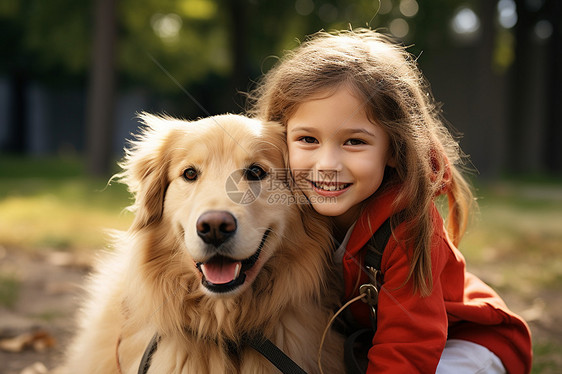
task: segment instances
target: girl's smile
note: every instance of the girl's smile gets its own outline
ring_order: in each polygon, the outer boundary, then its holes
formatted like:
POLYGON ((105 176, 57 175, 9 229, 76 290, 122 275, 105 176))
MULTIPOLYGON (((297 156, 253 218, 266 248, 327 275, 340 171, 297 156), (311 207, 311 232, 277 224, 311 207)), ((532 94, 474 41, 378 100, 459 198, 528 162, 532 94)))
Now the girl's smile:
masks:
POLYGON ((334 197, 343 194, 351 185, 351 183, 337 183, 331 182, 313 181, 309 181, 311 185, 315 192, 322 196, 330 197, 334 197))
POLYGON ((334 90, 323 92, 298 106, 295 112, 288 120, 287 131, 289 154, 289 163, 298 185, 308 197, 316 211, 323 215, 334 217, 336 224, 342 228, 349 227, 357 217, 360 209, 360 204, 377 190, 382 182, 385 167, 394 165, 390 154, 389 137, 383 129, 369 120, 364 109, 364 103, 356 97, 348 87, 341 86, 334 90))

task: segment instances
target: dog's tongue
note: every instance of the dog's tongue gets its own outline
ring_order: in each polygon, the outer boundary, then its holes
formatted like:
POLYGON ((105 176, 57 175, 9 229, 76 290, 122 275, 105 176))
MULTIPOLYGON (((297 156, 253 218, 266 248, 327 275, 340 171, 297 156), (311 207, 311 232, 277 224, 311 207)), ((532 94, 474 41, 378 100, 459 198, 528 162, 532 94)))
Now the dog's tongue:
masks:
POLYGON ((220 259, 212 260, 206 263, 201 265, 201 269, 207 281, 214 284, 225 284, 230 282, 236 279, 240 273, 241 265, 240 261, 233 262, 220 259))

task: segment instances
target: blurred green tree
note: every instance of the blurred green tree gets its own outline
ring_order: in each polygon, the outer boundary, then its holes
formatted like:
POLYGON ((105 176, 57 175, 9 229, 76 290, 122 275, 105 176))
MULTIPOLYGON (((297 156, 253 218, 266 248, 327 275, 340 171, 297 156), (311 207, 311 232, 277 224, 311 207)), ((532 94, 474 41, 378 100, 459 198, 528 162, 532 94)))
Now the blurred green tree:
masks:
MULTIPOLYGON (((116 67, 120 87, 138 86, 159 93, 178 93, 178 87, 165 76, 155 61, 168 71, 178 83, 186 87, 214 76, 225 77, 242 83, 232 85, 245 90, 249 80, 259 76, 268 66, 262 64, 271 55, 279 56, 283 50, 292 48, 305 36, 321 29, 327 30, 369 26, 388 30, 389 22, 400 18, 406 21, 408 33, 403 39, 407 42, 417 41, 422 44, 428 39, 441 44, 448 44, 447 20, 462 0, 435 0, 423 6, 414 1, 415 11, 406 16, 401 13, 401 4, 409 0, 359 0, 352 2, 345 0, 285 0, 273 2, 262 0, 146 0, 141 3, 131 0, 116 1, 117 42, 116 67)), ((4 0, 0 5, 0 30, 3 36, 0 51, 0 73, 10 73, 17 69, 24 71, 28 78, 54 85, 84 84, 87 80, 87 73, 91 67, 94 29, 94 0, 4 0)))

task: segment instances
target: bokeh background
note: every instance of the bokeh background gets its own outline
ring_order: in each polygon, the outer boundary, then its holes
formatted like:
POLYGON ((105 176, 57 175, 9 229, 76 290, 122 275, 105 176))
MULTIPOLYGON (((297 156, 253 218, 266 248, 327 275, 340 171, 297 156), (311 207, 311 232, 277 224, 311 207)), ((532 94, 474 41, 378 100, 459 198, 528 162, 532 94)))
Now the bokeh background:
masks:
POLYGON ((0 321, 0 373, 19 373, 38 360, 47 370, 56 367, 60 351, 73 327, 70 317, 75 313, 76 284, 80 284, 96 250, 107 246, 108 239, 101 228, 126 229, 132 217, 122 210, 131 202, 123 185, 108 183, 127 139, 137 130, 136 112, 145 111, 168 114, 190 119, 227 112, 242 113, 246 107, 245 95, 285 50, 292 49, 314 31, 369 27, 388 33, 415 55, 449 123, 471 161, 469 167, 481 208, 460 247, 468 261, 468 267, 496 289, 513 309, 528 319, 533 332, 536 373, 562 372, 562 294, 562 89, 562 0, 283 0, 273 1, 257 0, 1 0, 0 9, 0 321), (30 344, 15 352, 3 348, 2 341, 41 328, 58 341, 41 351, 30 344))

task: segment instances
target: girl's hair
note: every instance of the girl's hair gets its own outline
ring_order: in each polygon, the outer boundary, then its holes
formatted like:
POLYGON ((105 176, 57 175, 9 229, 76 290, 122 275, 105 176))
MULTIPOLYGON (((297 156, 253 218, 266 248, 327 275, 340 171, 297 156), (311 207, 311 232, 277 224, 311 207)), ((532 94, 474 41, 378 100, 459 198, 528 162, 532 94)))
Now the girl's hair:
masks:
POLYGON ((431 240, 433 224, 431 210, 432 202, 436 196, 446 193, 448 197, 448 231, 454 244, 458 245, 467 225, 469 212, 474 201, 470 187, 456 166, 461 160, 461 150, 441 120, 440 109, 432 97, 427 83, 413 58, 404 48, 393 43, 390 38, 368 28, 330 33, 320 32, 315 34, 296 49, 287 53, 262 79, 255 90, 249 96, 252 115, 265 120, 282 122, 285 126, 300 104, 313 96, 344 85, 350 88, 364 104, 368 118, 387 132, 396 166, 387 170, 383 183, 375 195, 399 184, 400 189, 396 202, 396 210, 401 210, 400 217, 393 216, 393 228, 402 220, 406 226, 406 240, 414 245, 408 279, 412 278, 415 292, 419 291, 421 295, 428 295, 432 288, 431 263, 431 240))

